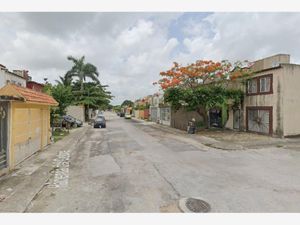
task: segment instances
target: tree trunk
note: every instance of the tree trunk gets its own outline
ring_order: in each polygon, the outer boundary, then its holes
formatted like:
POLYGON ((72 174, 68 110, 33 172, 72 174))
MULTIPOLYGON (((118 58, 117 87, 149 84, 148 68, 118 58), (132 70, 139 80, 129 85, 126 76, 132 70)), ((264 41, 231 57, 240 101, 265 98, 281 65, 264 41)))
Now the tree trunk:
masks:
POLYGON ((203 118, 203 121, 205 128, 209 128, 209 113, 205 110, 206 109, 202 107, 197 109, 197 113, 203 118))
POLYGON ((83 80, 82 79, 80 80, 81 86, 81 90, 80 88, 81 92, 82 92, 84 88, 83 84, 83 80))

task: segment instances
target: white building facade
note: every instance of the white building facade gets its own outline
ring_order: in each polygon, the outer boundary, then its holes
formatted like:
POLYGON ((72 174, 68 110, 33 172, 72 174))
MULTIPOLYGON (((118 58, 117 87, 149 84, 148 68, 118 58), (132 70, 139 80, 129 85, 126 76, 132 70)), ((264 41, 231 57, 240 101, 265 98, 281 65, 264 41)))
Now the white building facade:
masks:
POLYGON ((26 79, 20 74, 16 74, 18 73, 11 72, 4 66, 0 64, 0 88, 4 87, 5 85, 9 83, 24 87, 26 87, 26 79))

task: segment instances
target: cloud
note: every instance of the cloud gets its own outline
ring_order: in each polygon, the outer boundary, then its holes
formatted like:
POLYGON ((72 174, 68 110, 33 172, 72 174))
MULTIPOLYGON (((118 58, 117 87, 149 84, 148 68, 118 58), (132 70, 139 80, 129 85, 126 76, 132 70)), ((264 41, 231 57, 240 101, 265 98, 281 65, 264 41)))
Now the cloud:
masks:
POLYGON ((52 82, 67 71, 73 65, 66 58, 69 54, 78 57, 85 55, 88 62, 95 64, 99 69, 101 82, 110 85, 109 89, 116 97, 113 102, 119 103, 127 98, 133 99, 151 93, 154 89, 151 84, 157 77, 160 68, 168 64, 169 55, 175 45, 174 39, 167 37, 169 23, 181 14, 179 13, 84 13, 0 13, 0 28, 4 31, 0 35, 1 41, 0 46, 2 50, 0 57, 0 62, 11 69, 28 69, 35 80, 42 82, 46 76, 52 82), (150 62, 158 58, 160 62, 150 62))
POLYGON ((119 44, 123 47, 130 46, 136 44, 140 42, 144 39, 148 37, 153 34, 154 30, 153 28, 153 24, 151 21, 139 20, 137 24, 137 25, 132 28, 125 30, 120 34, 117 40, 118 44, 119 44))
POLYGON ((168 69, 174 60, 183 63, 189 63, 199 59, 230 60, 245 59, 253 60, 279 53, 290 53, 294 62, 300 62, 300 54, 297 48, 300 43, 300 30, 296 29, 300 21, 300 13, 160 13, 0 13, 0 50, 1 48, 0 63, 5 65, 10 69, 28 69, 35 80, 41 82, 45 76, 52 82, 67 71, 73 64, 65 58, 69 55, 77 57, 85 55, 87 61, 97 66, 100 72, 100 79, 103 84, 108 84, 111 91, 116 97, 112 103, 120 103, 127 98, 133 100, 158 91, 151 83, 159 79, 159 72, 168 69))
POLYGON ((187 32, 187 36, 182 43, 188 52, 181 54, 181 58, 189 57, 198 58, 202 57, 216 59, 228 59, 232 60, 245 59, 255 60, 270 55, 280 53, 290 53, 296 60, 300 59, 296 46, 300 45, 300 39, 296 38, 300 36, 300 30, 295 28, 300 21, 300 13, 215 13, 208 16, 197 25, 195 25, 195 21, 191 21, 189 25, 194 28, 192 35, 187 32))

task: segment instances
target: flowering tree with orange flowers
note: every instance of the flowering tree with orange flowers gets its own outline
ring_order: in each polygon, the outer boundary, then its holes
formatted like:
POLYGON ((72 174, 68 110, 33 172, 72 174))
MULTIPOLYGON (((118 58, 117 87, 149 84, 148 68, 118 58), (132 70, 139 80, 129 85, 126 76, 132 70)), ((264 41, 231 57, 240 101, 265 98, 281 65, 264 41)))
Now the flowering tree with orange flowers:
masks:
POLYGON ((218 84, 227 82, 239 78, 243 78, 248 76, 251 72, 250 68, 251 64, 247 61, 242 62, 238 61, 233 64, 226 60, 219 62, 215 62, 211 60, 199 60, 187 66, 180 66, 176 61, 171 69, 166 71, 160 72, 160 76, 164 77, 154 84, 159 84, 163 90, 165 90, 171 87, 177 87, 179 86, 188 88, 192 88, 197 87, 201 84, 218 84))
POLYGON ((247 61, 242 62, 240 61, 233 63, 233 64, 226 60, 218 62, 210 60, 199 60, 186 66, 182 66, 175 62, 172 68, 166 71, 161 72, 162 79, 161 79, 153 84, 159 84, 164 92, 165 100, 170 103, 173 108, 178 109, 183 106, 187 107, 190 110, 195 110, 202 116, 207 128, 209 125, 208 121, 209 119, 209 109, 213 107, 226 104, 230 98, 237 104, 240 103, 244 93, 239 89, 234 89, 229 87, 228 84, 236 79, 240 79, 242 80, 251 75, 251 64, 247 61))

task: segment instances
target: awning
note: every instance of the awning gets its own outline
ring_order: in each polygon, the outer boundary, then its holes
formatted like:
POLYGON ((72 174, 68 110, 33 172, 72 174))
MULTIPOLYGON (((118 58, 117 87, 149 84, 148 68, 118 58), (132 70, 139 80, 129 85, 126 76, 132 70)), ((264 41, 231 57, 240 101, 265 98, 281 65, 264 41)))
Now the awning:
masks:
POLYGON ((5 100, 12 100, 21 101, 29 103, 41 104, 45 105, 56 106, 58 105, 58 103, 53 97, 41 92, 38 92, 31 89, 19 86, 12 84, 7 84, 7 85, 0 89, 0 99, 5 100))

